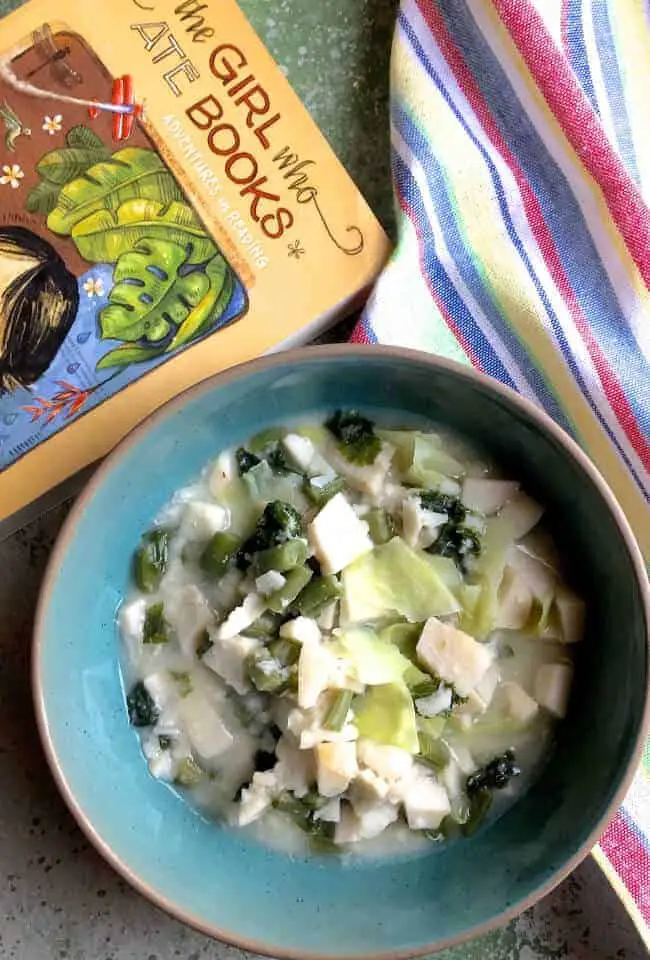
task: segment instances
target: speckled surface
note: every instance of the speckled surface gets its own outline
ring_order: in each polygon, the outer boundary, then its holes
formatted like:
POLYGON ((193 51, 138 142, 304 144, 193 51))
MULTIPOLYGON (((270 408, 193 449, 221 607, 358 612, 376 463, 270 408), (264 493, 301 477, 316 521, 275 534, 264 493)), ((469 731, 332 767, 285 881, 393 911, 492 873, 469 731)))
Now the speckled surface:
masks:
MULTIPOLYGON (((169 918, 129 888, 87 844, 59 798, 44 761, 33 722, 28 672, 32 617, 39 584, 51 546, 67 510, 63 506, 0 545, 0 857, 4 882, 0 890, 0 960, 245 960, 249 955, 212 941, 169 918)), ((388 164, 387 71, 394 0, 241 0, 242 4, 380 218, 390 228, 393 219, 388 164)), ((464 947, 437 955, 442 960, 637 960, 647 955, 621 906, 591 860, 543 902, 504 929, 464 947)), ((18 4, 0 0, 0 13, 18 4)))

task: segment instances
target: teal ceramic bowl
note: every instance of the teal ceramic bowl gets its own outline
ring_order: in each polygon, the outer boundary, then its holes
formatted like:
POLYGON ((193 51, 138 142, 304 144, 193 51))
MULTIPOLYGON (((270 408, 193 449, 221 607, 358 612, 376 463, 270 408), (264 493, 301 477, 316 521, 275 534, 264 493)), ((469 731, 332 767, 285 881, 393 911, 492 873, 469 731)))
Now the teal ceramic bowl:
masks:
POLYGON ((205 382, 167 405, 132 433, 102 465, 72 511, 52 557, 38 609, 33 664, 36 709, 46 752, 60 789, 81 826, 110 863, 153 902, 206 933, 257 952, 293 958, 408 957, 442 948, 504 922, 546 893, 586 855, 618 805, 640 755, 648 685, 648 593, 644 565, 624 517, 601 477, 581 452, 547 417, 506 389, 457 365, 412 352, 378 348, 342 346, 297 351, 259 360, 205 382), (115 611, 127 586, 131 553, 142 532, 176 489, 188 483, 217 452, 267 425, 339 407, 358 407, 389 423, 441 423, 480 444, 542 501, 589 605, 587 638, 578 651, 577 677, 568 718, 559 728, 557 748, 541 779, 507 815, 471 839, 413 858, 346 865, 333 858, 295 861, 200 817, 173 791, 150 776, 126 714, 119 670, 115 611))

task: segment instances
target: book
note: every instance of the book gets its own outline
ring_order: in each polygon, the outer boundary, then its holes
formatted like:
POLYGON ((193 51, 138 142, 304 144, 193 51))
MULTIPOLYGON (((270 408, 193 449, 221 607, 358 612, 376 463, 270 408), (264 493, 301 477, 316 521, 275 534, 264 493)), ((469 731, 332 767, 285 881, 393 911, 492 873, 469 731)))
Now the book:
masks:
POLYGON ((389 254, 389 242, 379 224, 286 79, 234 0, 111 0, 110 7, 65 0, 32 0, 0 22, 0 537, 71 491, 125 434, 168 399, 218 371, 261 354, 306 342, 361 303, 389 254))

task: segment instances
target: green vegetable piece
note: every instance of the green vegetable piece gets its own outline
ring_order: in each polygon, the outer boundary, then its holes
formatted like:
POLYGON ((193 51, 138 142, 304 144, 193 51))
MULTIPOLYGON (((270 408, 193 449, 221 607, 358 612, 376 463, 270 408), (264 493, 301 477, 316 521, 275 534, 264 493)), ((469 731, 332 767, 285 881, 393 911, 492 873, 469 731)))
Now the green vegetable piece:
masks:
POLYGON ((205 273, 197 270, 182 274, 179 269, 186 265, 187 251, 180 244, 160 239, 144 238, 120 256, 114 271, 114 285, 109 296, 109 304, 98 314, 101 338, 135 342, 143 339, 156 344, 178 328, 209 290, 209 281, 205 273))
POLYGON ((302 480, 300 476, 292 472, 275 468, 267 460, 263 460, 248 471, 243 478, 251 497, 260 503, 267 501, 284 501, 298 511, 303 510, 304 500, 302 492, 302 480))
POLYGON ((156 529, 146 533, 143 537, 141 545, 136 554, 135 561, 135 573, 136 585, 145 592, 155 592, 158 588, 162 578, 167 568, 170 533, 162 529, 156 529))
POLYGON ((379 633, 379 637, 383 642, 392 644, 405 656, 413 662, 416 662, 416 649, 417 643, 421 634, 423 625, 420 623, 406 623, 402 622, 392 624, 382 629, 379 633))
POLYGON ((334 847, 333 840, 335 824, 325 821, 314 819, 315 808, 305 798, 299 799, 286 791, 274 801, 274 808, 285 814, 304 832, 309 836, 312 847, 319 852, 331 852, 334 847))
MULTIPOLYGON (((85 175, 72 180, 63 187, 56 207, 49 216, 47 223, 49 229, 60 235, 69 235, 78 224, 93 215, 109 214, 128 201, 153 202, 162 208, 172 201, 182 200, 183 196, 176 181, 157 152, 149 149, 128 147, 114 153, 110 158, 95 164, 84 171, 85 175)), ((106 258, 100 256, 87 256, 82 253, 85 259, 102 263, 106 258)))
POLYGON ((247 658, 246 667, 249 678, 258 691, 268 693, 279 694, 288 688, 290 682, 291 668, 283 664, 267 650, 260 650, 253 653, 247 658))
POLYGON ((214 644, 210 637, 209 631, 205 628, 200 634, 197 642, 196 653, 197 658, 201 659, 214 645, 214 644))
POLYGON ((252 468, 261 462, 260 458, 251 452, 240 446, 235 452, 235 456, 240 476, 242 476, 249 472, 252 468))
POLYGON ((226 532, 216 532, 205 547, 200 558, 201 569, 210 576, 215 578, 223 576, 234 559, 236 553, 240 546, 240 539, 233 534, 226 532))
POLYGON ((349 461, 361 466, 373 464, 381 449, 381 439, 375 434, 373 422, 355 410, 342 411, 338 409, 325 423, 326 428, 337 438, 339 450, 349 461))
POLYGON ((353 627, 344 630, 335 641, 345 657, 353 664, 356 676, 361 684, 375 685, 395 683, 402 684, 404 675, 411 665, 410 661, 394 646, 384 642, 368 627, 353 627))
POLYGON ((284 637, 279 637, 269 642, 268 649, 272 656, 285 666, 291 666, 299 660, 302 645, 298 642, 284 637))
POLYGON ((413 456, 411 464, 404 477, 405 481, 423 487, 437 486, 444 478, 461 476, 464 472, 463 465, 444 450, 444 442, 440 437, 434 434, 428 434, 416 433, 413 440, 413 456))
POLYGON ((462 832, 465 837, 469 837, 473 835, 484 820, 491 807, 493 798, 490 790, 486 788, 481 788, 474 793, 470 799, 470 808, 469 817, 462 827, 462 832))
POLYGON ((267 610, 251 625, 243 631, 244 635, 250 637, 266 641, 270 638, 277 637, 279 630, 284 618, 267 610))
MULTIPOLYGON (((251 565, 254 554, 293 539, 304 536, 304 527, 302 518, 297 509, 287 502, 279 500, 273 500, 266 505, 262 514, 258 520, 255 531, 252 536, 247 539, 238 552, 237 562, 239 569, 247 569, 251 565)), ((267 470, 269 465, 264 464, 267 470)))
POLYGON ((157 590, 167 567, 168 559, 169 533, 161 528, 147 532, 143 537, 141 545, 135 555, 134 570, 136 584, 142 592, 152 593, 157 590))
POLYGON ((309 582, 313 576, 313 571, 307 567, 297 567, 287 572, 286 579, 284 585, 268 597, 266 602, 269 609, 278 614, 286 612, 309 582))
POLYGON ((467 515, 467 510, 460 498, 442 492, 438 490, 429 490, 420 494, 420 502, 423 509, 439 514, 446 513, 449 519, 455 523, 463 523, 467 515))
POLYGON ((432 739, 436 739, 440 737, 446 725, 446 717, 439 715, 428 718, 417 716, 417 727, 419 732, 423 733, 432 739))
POLYGON ((392 539, 395 534, 395 525, 393 520, 388 511, 382 508, 378 508, 368 512, 363 518, 368 524, 370 536, 374 543, 378 545, 386 543, 392 539))
POLYGON ((306 617, 314 618, 318 616, 324 608, 341 597, 342 591, 339 579, 332 574, 314 579, 302 590, 293 603, 293 609, 298 613, 306 617))
POLYGON ((346 568, 343 573, 344 602, 348 618, 352 621, 367 621, 398 614, 413 622, 426 620, 431 616, 443 616, 460 611, 459 604, 454 596, 427 562, 422 553, 411 548, 398 536, 385 544, 377 547, 346 568))
POLYGON ((430 696, 435 693, 439 689, 441 681, 438 677, 433 677, 424 673, 422 678, 410 686, 410 692, 414 699, 418 699, 430 696))
POLYGON ((249 442, 249 450, 263 458, 266 450, 281 441, 286 434, 285 430, 281 428, 268 428, 255 435, 249 442))
POLYGON ((485 788, 492 789, 503 789, 508 785, 511 779, 520 775, 521 770, 515 763, 515 755, 513 750, 508 750, 502 755, 496 757, 484 766, 468 777, 466 786, 467 792, 470 797, 475 793, 485 788))
POLYGON ((127 697, 127 709, 130 722, 133 726, 140 727, 154 726, 159 716, 159 712, 153 699, 142 681, 138 681, 132 688, 127 697))
POLYGON ((204 772, 192 757, 185 757, 179 764, 174 781, 178 785, 187 788, 195 787, 205 776, 204 772))
POLYGON ((356 700, 354 705, 355 723, 361 737, 367 737, 379 743, 399 747, 414 755, 420 751, 415 712, 412 699, 406 687, 401 684, 392 683, 372 687, 361 697, 356 700))
POLYGON ((419 730, 418 735, 419 749, 418 759, 437 770, 443 769, 449 761, 450 757, 450 752, 445 742, 437 737, 433 737, 423 730, 419 730))
POLYGON ((254 574, 258 576, 271 570, 275 570, 283 573, 296 567, 302 566, 306 561, 308 553, 308 547, 305 540, 296 538, 255 554, 253 560, 252 567, 254 574))
POLYGON ((193 686, 189 672, 185 671, 176 671, 170 670, 170 675, 178 687, 180 697, 183 698, 187 697, 193 690, 193 686))
MULTIPOLYGON (((105 210, 92 214, 73 227, 72 237, 81 256, 90 261, 114 263, 144 240, 176 243, 186 251, 188 264, 197 264, 206 262, 216 254, 216 248, 192 209, 187 204, 176 201, 167 204, 141 198, 126 201, 116 211, 105 210)), ((54 216, 56 209, 49 216, 54 216)))
POLYGON ((143 631, 143 643, 148 644, 160 644, 167 643, 169 639, 168 632, 168 625, 164 616, 164 604, 161 602, 149 606, 146 610, 143 631))
POLYGON ((342 689, 336 693, 328 710, 323 721, 323 728, 332 731, 340 731, 344 725, 353 700, 353 691, 346 689, 342 689))
POLYGON ((468 561, 474 557, 478 557, 481 551, 481 544, 480 539, 476 531, 468 527, 449 521, 441 527, 438 536, 431 546, 427 548, 429 553, 453 559, 461 572, 466 573, 468 568, 468 561))
POLYGON ((339 477, 315 476, 317 477, 305 478, 303 486, 303 491, 312 504, 319 507, 323 506, 338 493, 344 491, 345 487, 345 482, 343 478, 339 477))

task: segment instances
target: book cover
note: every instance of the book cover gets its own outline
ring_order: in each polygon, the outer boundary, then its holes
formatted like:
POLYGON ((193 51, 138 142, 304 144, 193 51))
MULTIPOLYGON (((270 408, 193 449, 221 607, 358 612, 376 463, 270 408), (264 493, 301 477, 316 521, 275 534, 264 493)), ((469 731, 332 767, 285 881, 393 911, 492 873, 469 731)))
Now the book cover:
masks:
POLYGON ((54 14, 46 0, 33 0, 0 23, 0 534, 8 532, 31 505, 104 456, 124 434, 167 399, 217 371, 260 354, 308 340, 358 302, 384 264, 390 247, 381 227, 234 0, 115 0, 100 9, 79 0, 59 0, 54 14))

